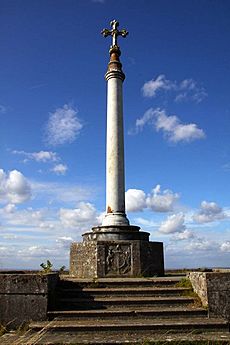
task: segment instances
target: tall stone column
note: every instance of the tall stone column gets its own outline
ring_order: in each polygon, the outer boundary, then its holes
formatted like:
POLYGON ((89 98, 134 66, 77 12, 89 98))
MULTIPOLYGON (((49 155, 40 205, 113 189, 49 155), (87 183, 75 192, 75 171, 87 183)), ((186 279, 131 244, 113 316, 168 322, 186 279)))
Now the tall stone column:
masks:
POLYGON ((110 23, 112 28, 111 30, 105 29, 101 32, 105 36, 112 36, 112 44, 110 48, 110 59, 105 77, 107 84, 107 138, 106 161, 106 213, 101 225, 93 227, 91 231, 87 232, 82 235, 83 239, 82 243, 72 243, 70 253, 70 274, 75 277, 81 278, 110 277, 131 277, 160 275, 164 274, 163 242, 149 242, 149 233, 140 230, 140 226, 130 225, 125 210, 125 191, 124 146, 123 113, 123 93, 122 89, 125 76, 122 70, 122 65, 119 58, 121 54, 117 41, 118 36, 124 37, 129 33, 125 30, 118 30, 119 23, 114 20, 110 23))
POLYGON ((107 83, 107 137, 106 160, 106 214, 102 223, 103 226, 112 225, 129 225, 129 222, 126 216, 125 209, 125 192, 124 147, 123 113, 123 93, 122 86, 125 76, 122 70, 122 66, 119 60, 120 52, 119 46, 115 45, 110 48, 110 61, 108 65, 108 70, 105 76, 107 83))

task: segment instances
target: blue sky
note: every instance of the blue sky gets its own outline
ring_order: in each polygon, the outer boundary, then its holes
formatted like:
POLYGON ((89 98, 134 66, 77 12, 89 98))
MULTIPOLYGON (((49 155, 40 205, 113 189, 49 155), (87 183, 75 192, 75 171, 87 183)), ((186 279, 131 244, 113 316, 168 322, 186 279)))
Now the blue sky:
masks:
POLYGON ((124 84, 124 108, 126 175, 126 199, 127 211, 130 222, 151 233, 151 240, 163 241, 165 248, 165 263, 167 268, 182 267, 229 266, 230 256, 230 148, 229 144, 230 122, 229 90, 230 76, 229 62, 230 58, 230 5, 229 1, 219 0, 170 1, 130 0, 44 0, 24 1, 0 0, 0 145, 0 268, 39 268, 40 263, 50 259, 56 268, 68 264, 70 242, 74 240, 80 241, 82 233, 101 222, 105 206, 105 160, 106 84, 104 77, 109 57, 110 38, 105 39, 99 32, 113 19, 119 20, 121 28, 126 28, 129 32, 128 36, 119 40, 122 53, 121 59, 126 77, 124 84))

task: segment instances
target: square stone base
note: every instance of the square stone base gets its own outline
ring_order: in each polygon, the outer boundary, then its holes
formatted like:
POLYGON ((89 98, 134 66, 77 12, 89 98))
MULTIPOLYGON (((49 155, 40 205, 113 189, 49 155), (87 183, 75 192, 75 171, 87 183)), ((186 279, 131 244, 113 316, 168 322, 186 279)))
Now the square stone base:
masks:
POLYGON ((70 275, 79 278, 91 278, 114 277, 131 277, 152 276, 156 275, 160 276, 164 275, 164 267, 163 246, 163 242, 153 242, 137 240, 117 240, 113 241, 84 241, 81 243, 74 242, 71 246, 70 253, 70 275))

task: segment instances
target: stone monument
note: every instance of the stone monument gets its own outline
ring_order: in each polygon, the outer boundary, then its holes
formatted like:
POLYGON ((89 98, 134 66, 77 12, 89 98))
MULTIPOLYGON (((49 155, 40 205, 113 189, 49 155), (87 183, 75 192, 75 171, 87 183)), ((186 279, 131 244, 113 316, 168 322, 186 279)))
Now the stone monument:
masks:
POLYGON ((107 84, 107 138, 106 161, 106 213, 100 226, 93 227, 91 231, 83 234, 83 243, 74 242, 71 246, 70 253, 70 275, 80 278, 121 277, 131 277, 161 275, 165 274, 164 273, 163 242, 149 242, 149 233, 141 231, 139 227, 134 225, 130 225, 125 209, 125 184, 124 161, 123 106, 123 96, 122 87, 125 76, 122 70, 122 66, 120 59, 121 52, 117 42, 118 36, 126 37, 128 33, 125 29, 118 31, 119 22, 114 20, 110 23, 111 30, 105 29, 102 31, 103 37, 112 36, 112 44, 109 51, 110 59, 105 77, 107 84))

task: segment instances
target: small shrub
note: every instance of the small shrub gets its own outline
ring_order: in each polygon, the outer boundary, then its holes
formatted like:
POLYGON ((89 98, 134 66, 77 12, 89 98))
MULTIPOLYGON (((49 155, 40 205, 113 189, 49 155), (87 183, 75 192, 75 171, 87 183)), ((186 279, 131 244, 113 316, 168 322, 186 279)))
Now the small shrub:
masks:
POLYGON ((44 263, 40 264, 40 267, 42 267, 42 273, 50 273, 52 270, 53 265, 52 264, 48 259, 46 263, 44 263))
POLYGON ((64 273, 65 269, 66 271, 66 266, 64 265, 60 267, 59 272, 60 273, 64 273))

